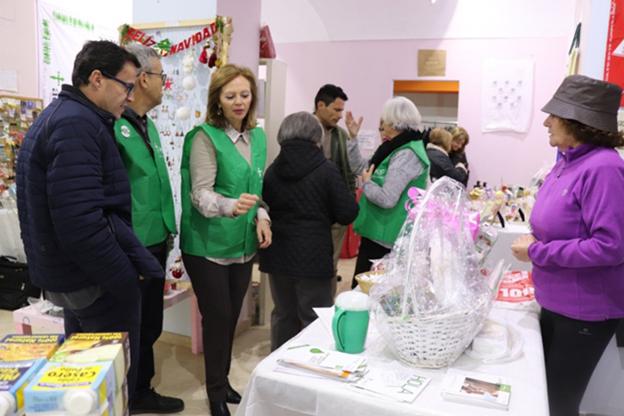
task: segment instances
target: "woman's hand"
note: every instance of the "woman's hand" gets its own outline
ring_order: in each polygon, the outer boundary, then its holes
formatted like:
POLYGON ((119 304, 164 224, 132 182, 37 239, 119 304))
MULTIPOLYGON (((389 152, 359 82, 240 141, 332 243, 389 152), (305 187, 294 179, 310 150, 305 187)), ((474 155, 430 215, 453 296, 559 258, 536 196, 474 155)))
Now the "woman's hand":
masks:
POLYGON ((259 200, 259 196, 252 194, 244 193, 240 195, 240 196, 235 205, 232 215, 237 216, 246 214, 250 209, 254 207, 259 200))
POLYGON ((528 255, 529 246, 533 243, 537 241, 532 234, 527 234, 518 238, 513 242, 511 247, 514 257, 518 260, 524 262, 529 262, 531 261, 528 255))
POLYGON ((371 164, 368 169, 363 172, 361 176, 362 181, 363 183, 369 181, 372 175, 375 168, 375 164, 371 164))
POLYGON ((270 222, 265 219, 261 219, 257 221, 256 228, 257 236, 259 243, 259 248, 262 249, 268 248, 272 242, 272 232, 270 226, 270 222))

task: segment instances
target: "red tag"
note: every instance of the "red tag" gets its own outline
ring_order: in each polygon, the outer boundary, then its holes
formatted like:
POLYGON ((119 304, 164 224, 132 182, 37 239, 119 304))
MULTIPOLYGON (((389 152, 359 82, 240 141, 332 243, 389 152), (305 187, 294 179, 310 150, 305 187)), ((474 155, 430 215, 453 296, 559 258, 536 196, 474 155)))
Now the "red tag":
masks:
POLYGON ((496 301, 516 303, 525 302, 529 302, 535 300, 534 291, 534 287, 531 276, 531 273, 527 271, 512 271, 505 274, 500 284, 496 301))

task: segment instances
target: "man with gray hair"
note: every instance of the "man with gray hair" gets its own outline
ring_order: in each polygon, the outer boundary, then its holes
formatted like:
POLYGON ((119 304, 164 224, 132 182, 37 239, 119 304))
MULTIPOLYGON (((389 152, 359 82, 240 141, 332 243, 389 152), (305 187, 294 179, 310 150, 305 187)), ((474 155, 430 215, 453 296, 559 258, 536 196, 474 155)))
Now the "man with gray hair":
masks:
MULTIPOLYGON (((161 103, 166 76, 163 70, 160 56, 154 49, 138 44, 126 45, 126 50, 136 56, 141 65, 134 89, 134 100, 128 104, 120 119, 115 123, 115 134, 118 147, 129 176, 132 199, 132 219, 133 229, 139 240, 154 256, 165 269, 168 251, 168 241, 176 231, 172 193, 166 164, 162 152, 158 130, 146 113, 161 103)), ((153 345, 162 333, 164 280, 156 279, 140 280, 141 300, 141 328, 137 383, 133 399, 129 404, 130 414, 153 413, 176 413, 184 410, 184 402, 178 398, 166 397, 159 394, 151 387, 151 380, 155 373, 153 345)))

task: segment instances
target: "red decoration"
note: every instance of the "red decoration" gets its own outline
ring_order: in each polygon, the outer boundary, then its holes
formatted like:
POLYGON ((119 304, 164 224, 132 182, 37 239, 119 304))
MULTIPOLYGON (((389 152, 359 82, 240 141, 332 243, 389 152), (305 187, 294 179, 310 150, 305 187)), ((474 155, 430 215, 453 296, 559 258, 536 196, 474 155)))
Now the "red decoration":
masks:
POLYGON ((270 30, 267 24, 261 27, 260 32, 260 49, 259 47, 260 58, 272 59, 276 57, 276 53, 270 30))
MULTIPOLYGON (((610 82, 614 83, 624 88, 624 55, 622 51, 624 48, 624 0, 611 0, 611 6, 608 30, 604 72, 604 80, 610 82)), ((622 98, 621 105, 624 106, 624 95, 622 98)))
POLYGON ((217 59, 217 57, 216 53, 213 52, 208 61, 208 67, 211 68, 215 67, 217 59))
POLYGON ((199 61, 203 64, 207 64, 208 62, 207 52, 206 48, 204 48, 201 53, 199 57, 199 61))

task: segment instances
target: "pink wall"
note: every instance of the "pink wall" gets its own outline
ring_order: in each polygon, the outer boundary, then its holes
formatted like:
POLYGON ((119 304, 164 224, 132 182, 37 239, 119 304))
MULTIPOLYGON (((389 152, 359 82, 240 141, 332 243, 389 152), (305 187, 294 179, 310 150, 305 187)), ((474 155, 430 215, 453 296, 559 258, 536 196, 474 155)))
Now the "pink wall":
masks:
POLYGON ((392 94, 393 80, 406 80, 417 79, 417 49, 445 49, 447 53, 447 70, 445 79, 460 81, 458 120, 469 132, 472 141, 467 149, 471 170, 471 183, 478 179, 492 183, 527 184, 531 177, 543 164, 554 160, 555 152, 548 146, 546 130, 542 125, 544 115, 539 110, 551 96, 563 77, 568 40, 563 38, 525 39, 492 39, 373 41, 288 43, 276 44, 278 58, 288 63, 286 114, 303 110, 312 111, 314 94, 322 84, 330 82, 342 86, 349 97, 347 108, 365 119, 363 128, 376 130, 382 105, 392 94), (532 58, 535 62, 534 85, 534 112, 529 131, 525 134, 507 133, 480 133, 482 61, 489 58, 506 59, 532 58))
POLYGON ((217 15, 231 16, 234 30, 232 36, 231 46, 229 54, 229 62, 249 67, 257 76, 259 57, 259 38, 261 7, 261 0, 217 0, 217 15))
POLYGON ((17 70, 18 93, 10 93, 0 90, 0 94, 18 95, 29 97, 38 97, 38 80, 36 55, 37 45, 37 32, 34 0, 23 0, 19 1, 9 0, 0 0, 0 8, 2 12, 0 16, 0 39, 5 40, 0 50, 0 70, 17 70))

